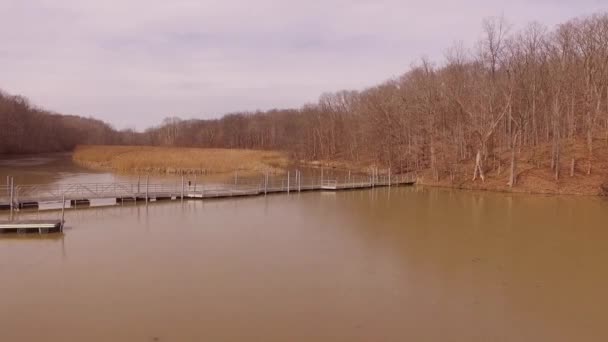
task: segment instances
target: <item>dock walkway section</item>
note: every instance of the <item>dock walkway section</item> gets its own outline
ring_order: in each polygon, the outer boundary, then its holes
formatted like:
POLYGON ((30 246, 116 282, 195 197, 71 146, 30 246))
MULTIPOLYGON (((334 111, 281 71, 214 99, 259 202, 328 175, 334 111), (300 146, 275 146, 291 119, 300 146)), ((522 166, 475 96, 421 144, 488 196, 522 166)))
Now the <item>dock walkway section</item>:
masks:
MULTIPOLYGON (((281 179, 271 179, 267 176, 254 180, 236 182, 232 184, 200 184, 185 182, 183 176, 180 184, 150 184, 147 180, 144 185, 140 182, 134 183, 99 183, 30 185, 16 186, 11 184, 10 188, 0 188, 0 210, 34 210, 72 208, 85 208, 94 205, 113 205, 131 202, 140 203, 147 203, 153 201, 210 199, 257 196, 272 194, 311 191, 336 191, 398 186, 406 186, 415 184, 415 177, 411 175, 381 177, 357 178, 350 176, 342 181, 335 179, 307 179, 305 182, 300 172, 296 172, 295 177, 290 177, 289 173, 281 179)), ((34 222, 30 222, 24 229, 36 229, 34 222)), ((50 229, 56 229, 56 223, 50 222, 50 229)))
POLYGON ((54 233, 63 231, 63 220, 25 220, 23 221, 0 221, 0 234, 9 233, 20 233, 18 234, 33 233, 43 234, 50 233, 54 233))

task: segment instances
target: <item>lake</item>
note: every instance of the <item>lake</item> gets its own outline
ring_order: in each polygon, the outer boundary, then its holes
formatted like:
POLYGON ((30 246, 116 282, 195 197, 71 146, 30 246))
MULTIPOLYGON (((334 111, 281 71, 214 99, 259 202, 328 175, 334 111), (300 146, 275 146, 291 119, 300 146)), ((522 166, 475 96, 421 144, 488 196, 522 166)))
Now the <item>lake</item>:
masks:
MULTIPOLYGON (((608 341, 604 310, 608 305, 608 201, 589 197, 552 197, 470 192, 418 187, 404 187, 342 192, 297 193, 237 199, 156 203, 67 211, 65 234, 42 237, 0 236, 0 341, 411 341, 608 341)), ((74 177, 100 181, 129 176, 92 172, 59 161, 56 167, 44 164, 15 166, 14 161, 0 165, 1 172, 25 170, 22 181, 72 182, 74 177)), ((57 213, 31 212, 21 217, 55 217, 57 213)))

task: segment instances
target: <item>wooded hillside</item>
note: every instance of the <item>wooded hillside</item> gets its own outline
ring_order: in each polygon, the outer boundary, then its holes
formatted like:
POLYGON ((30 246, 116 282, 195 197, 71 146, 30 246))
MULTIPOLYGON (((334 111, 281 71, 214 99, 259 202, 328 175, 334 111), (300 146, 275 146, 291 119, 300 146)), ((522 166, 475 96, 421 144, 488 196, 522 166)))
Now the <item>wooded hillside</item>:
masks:
POLYGON ((522 149, 545 149, 548 144, 551 153, 534 156, 537 166, 550 168, 557 179, 564 168, 569 172, 582 167, 585 173, 593 173, 595 147, 608 145, 608 14, 600 14, 563 23, 551 31, 537 22, 513 33, 503 18, 487 19, 483 24, 483 37, 474 49, 466 49, 457 44, 447 50, 445 62, 438 66, 427 60, 422 60, 401 77, 362 91, 342 91, 322 95, 318 104, 305 106, 297 110, 277 110, 252 114, 230 114, 219 120, 195 121, 166 120, 162 126, 148 131, 146 137, 151 144, 175 146, 195 146, 276 149, 287 149, 299 158, 310 160, 343 160, 387 166, 402 170, 431 169, 435 180, 445 177, 454 177, 463 166, 470 168, 470 176, 483 179, 490 168, 509 168, 511 185, 516 182, 517 161, 522 149), (585 145, 584 155, 566 154, 565 149, 577 145, 585 145), (506 165, 501 165, 505 152, 511 153, 506 165))
POLYGON ((35 153, 65 151, 69 151, 79 144, 99 144, 110 143, 119 139, 119 133, 103 121, 70 115, 60 115, 32 106, 23 96, 12 96, 0 91, 0 154, 35 153))

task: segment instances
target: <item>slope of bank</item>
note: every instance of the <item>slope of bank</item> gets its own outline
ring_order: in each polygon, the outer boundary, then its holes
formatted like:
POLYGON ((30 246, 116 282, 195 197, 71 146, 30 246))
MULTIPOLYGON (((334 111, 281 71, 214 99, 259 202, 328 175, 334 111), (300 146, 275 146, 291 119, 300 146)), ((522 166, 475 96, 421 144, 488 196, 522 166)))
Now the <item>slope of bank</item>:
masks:
POLYGON ((267 171, 280 172, 288 165, 288 158, 284 153, 273 151, 267 151, 232 149, 177 148, 144 146, 78 146, 73 155, 74 162, 85 167, 126 172, 164 173, 175 174, 183 173, 188 174, 201 174, 226 173, 238 170, 246 172, 262 172, 267 171))
POLYGON ((433 172, 427 169, 419 173, 418 184, 462 189, 539 194, 600 195, 608 195, 608 147, 605 142, 596 144, 593 150, 591 174, 588 174, 588 150, 583 142, 564 144, 560 157, 559 168, 559 177, 556 177, 556 171, 551 165, 551 145, 545 145, 534 148, 528 148, 517 153, 516 186, 509 187, 511 153, 507 151, 486 159, 484 166, 485 172, 485 181, 478 179, 473 181, 474 160, 460 163, 452 172, 452 176, 448 173, 440 174, 439 181, 435 178, 433 172))

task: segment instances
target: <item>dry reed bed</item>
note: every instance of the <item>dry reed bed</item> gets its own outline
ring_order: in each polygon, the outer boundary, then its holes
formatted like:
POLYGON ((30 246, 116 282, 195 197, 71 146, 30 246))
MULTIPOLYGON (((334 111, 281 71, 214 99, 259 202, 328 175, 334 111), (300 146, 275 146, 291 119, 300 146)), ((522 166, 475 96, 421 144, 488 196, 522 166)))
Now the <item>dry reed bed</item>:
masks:
POLYGON ((90 168, 112 170, 123 172, 166 173, 173 174, 200 174, 227 173, 237 170, 245 172, 281 172, 288 165, 288 158, 284 153, 273 151, 226 149, 180 148, 141 146, 77 146, 72 159, 78 164, 90 168))

